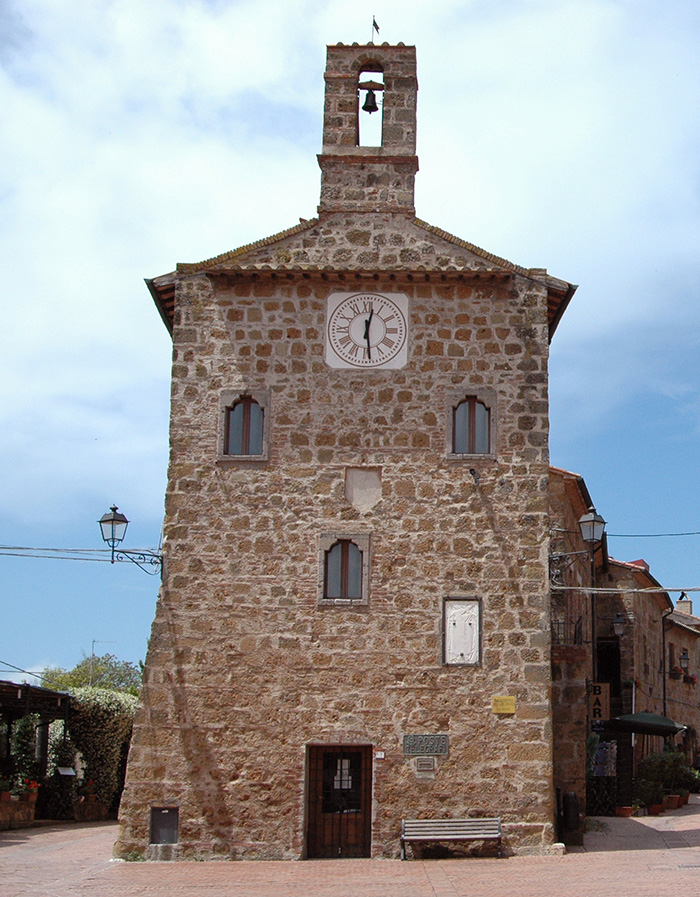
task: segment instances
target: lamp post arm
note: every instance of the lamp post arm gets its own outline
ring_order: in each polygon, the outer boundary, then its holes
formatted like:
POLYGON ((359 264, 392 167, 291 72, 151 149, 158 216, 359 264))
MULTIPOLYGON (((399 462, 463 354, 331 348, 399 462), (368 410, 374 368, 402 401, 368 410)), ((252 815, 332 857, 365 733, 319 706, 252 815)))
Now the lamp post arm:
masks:
POLYGON ((146 550, 120 550, 113 551, 113 561, 129 561, 133 563, 149 575, 153 575, 162 574, 163 560, 163 556, 161 552, 146 550))

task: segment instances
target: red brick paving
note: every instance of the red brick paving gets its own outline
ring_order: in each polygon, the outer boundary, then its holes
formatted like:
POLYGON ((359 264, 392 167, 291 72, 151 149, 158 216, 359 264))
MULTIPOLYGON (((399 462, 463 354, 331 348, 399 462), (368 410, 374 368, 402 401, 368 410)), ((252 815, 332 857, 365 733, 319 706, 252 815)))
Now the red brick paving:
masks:
POLYGON ((690 806, 659 817, 595 820, 600 829, 586 834, 586 847, 561 857, 522 857, 431 861, 339 860, 305 862, 229 862, 125 863, 109 861, 117 825, 113 823, 59 825, 0 833, 0 897, 226 897, 503 897, 514 893, 521 897, 610 897, 620 890, 638 897, 675 897, 700 893, 700 796, 694 795, 690 806))

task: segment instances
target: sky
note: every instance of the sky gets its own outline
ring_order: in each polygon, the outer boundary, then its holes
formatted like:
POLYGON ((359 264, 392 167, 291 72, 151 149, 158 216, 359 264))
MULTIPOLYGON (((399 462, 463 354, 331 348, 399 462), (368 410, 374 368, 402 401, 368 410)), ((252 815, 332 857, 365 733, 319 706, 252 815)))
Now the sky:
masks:
MULTIPOLYGON (((110 0, 0 0, 0 545, 96 550, 103 547, 96 521, 114 504, 131 520, 124 548, 158 547, 167 467, 170 340, 143 281, 272 234, 317 214, 326 44, 370 41, 374 14, 382 42, 416 44, 419 75, 416 207, 419 218, 525 267, 538 267, 579 286, 553 340, 551 351, 551 463, 581 474, 607 523, 610 554, 623 561, 644 558, 663 587, 700 589, 700 385, 698 351, 700 340, 700 77, 700 0, 371 0, 110 0)), ((144 658, 159 582, 129 563, 48 560, 0 554, 0 679, 58 664, 69 669, 94 650, 134 662, 144 658)))

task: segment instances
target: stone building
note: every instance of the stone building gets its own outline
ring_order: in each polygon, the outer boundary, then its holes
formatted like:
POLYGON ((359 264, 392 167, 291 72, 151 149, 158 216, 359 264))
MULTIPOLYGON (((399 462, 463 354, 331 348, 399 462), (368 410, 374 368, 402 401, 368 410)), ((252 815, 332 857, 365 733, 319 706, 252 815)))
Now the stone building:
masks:
MULTIPOLYGON (((551 662, 554 752, 554 784, 560 795, 576 794, 584 811, 586 806, 586 742, 591 730, 589 711, 590 683, 595 680, 592 647, 592 611, 590 550, 581 537, 579 522, 593 504, 584 479, 579 475, 553 466, 550 470, 550 516, 551 534, 550 549, 552 644, 551 662)), ((593 554, 594 570, 597 579, 608 566, 607 546, 604 541, 593 554)))
POLYGON ((144 692, 133 735, 116 852, 163 857, 300 858, 398 855, 402 817, 502 816, 505 852, 548 852, 554 842, 548 557, 548 343, 575 288, 542 270, 519 267, 416 218, 414 205, 417 85, 415 47, 339 45, 328 47, 319 215, 282 233, 154 279, 148 285, 173 339, 171 449, 166 500, 164 575, 146 664, 144 692), (381 145, 363 146, 360 124, 370 115, 382 116, 381 145))
MULTIPOLYGON (((663 750, 665 739, 649 721, 638 717, 621 721, 616 718, 642 712, 669 718, 685 728, 674 736, 677 744, 683 748, 691 764, 697 757, 697 733, 700 729, 700 705, 697 698, 697 673, 700 662, 700 619, 692 614, 692 601, 682 596, 675 609, 670 595, 651 573, 645 560, 625 562, 608 557, 606 538, 596 545, 593 554, 583 540, 577 523, 593 504, 582 476, 552 466, 550 473, 552 624, 552 694, 554 749, 554 783, 560 795, 576 793, 581 810, 592 815, 614 815, 617 806, 632 805, 633 777, 639 761, 648 754, 663 750), (601 761, 595 764, 596 776, 586 777, 586 744, 591 735, 598 735, 601 761), (596 719, 594 689, 607 689, 596 719)), ((563 836, 568 843, 577 843, 578 832, 564 829, 563 836)))
MULTIPOLYGON (((700 663, 700 619, 692 615, 692 602, 684 596, 678 600, 675 609, 670 596, 651 573, 649 566, 643 559, 625 563, 611 560, 608 581, 619 590, 619 595, 606 595, 601 601, 601 616, 598 635, 599 646, 603 645, 608 654, 605 668, 601 668, 600 678, 610 683, 614 711, 624 714, 645 710, 667 717, 685 727, 684 732, 678 734, 675 741, 685 749, 690 763, 694 763, 697 755, 697 733, 700 729, 700 703, 697 696, 697 676, 700 663), (622 635, 616 639, 610 631, 609 620, 620 614, 627 624, 622 635)), ((634 762, 647 754, 664 749, 663 737, 650 735, 634 739, 634 762)))

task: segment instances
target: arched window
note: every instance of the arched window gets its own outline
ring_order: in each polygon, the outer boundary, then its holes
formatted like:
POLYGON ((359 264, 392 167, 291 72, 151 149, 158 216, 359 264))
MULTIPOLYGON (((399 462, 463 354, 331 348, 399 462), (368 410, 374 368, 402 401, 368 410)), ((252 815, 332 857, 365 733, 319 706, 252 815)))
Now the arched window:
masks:
POLYGON ((242 395, 227 409, 224 454, 229 455, 261 455, 263 451, 263 433, 264 411, 260 404, 249 395, 242 395))
POLYGON ((466 396, 453 410, 453 443, 452 450, 454 454, 489 454, 491 450, 491 419, 490 409, 474 396, 466 396))
POLYGON ((360 548, 350 539, 340 539, 325 552, 324 593, 324 599, 341 599, 360 600, 363 596, 362 583, 363 554, 360 548))

